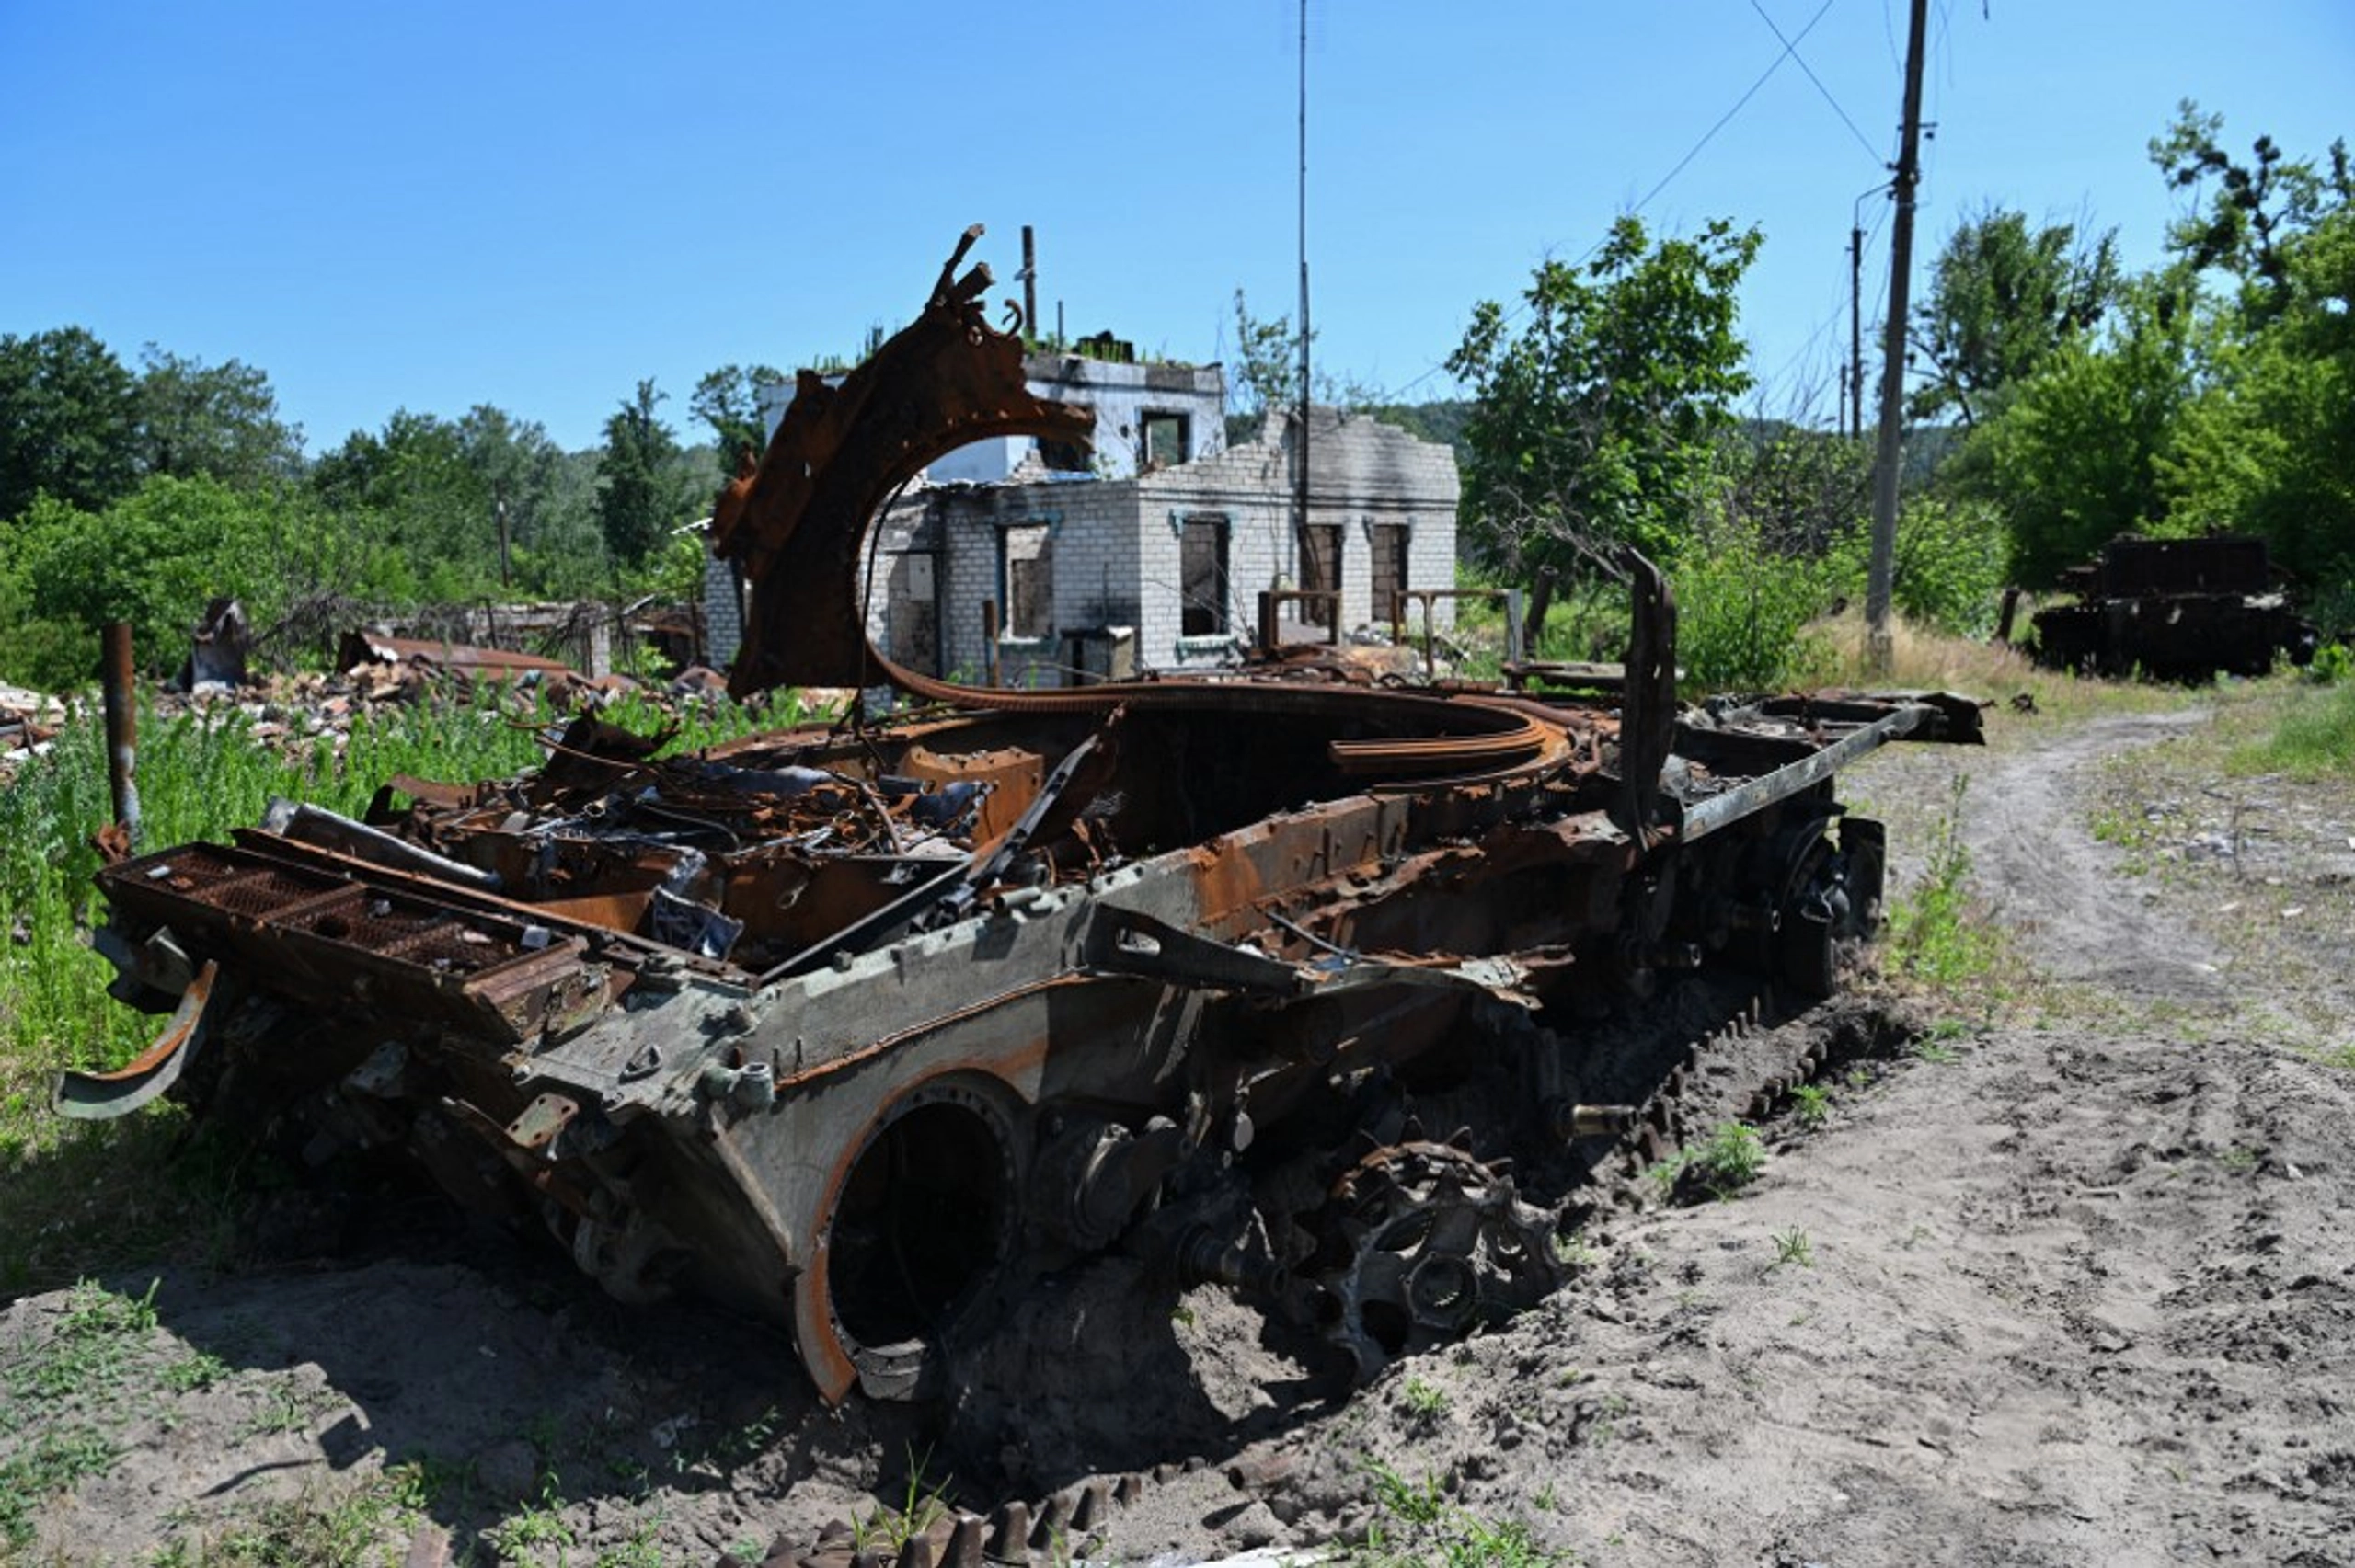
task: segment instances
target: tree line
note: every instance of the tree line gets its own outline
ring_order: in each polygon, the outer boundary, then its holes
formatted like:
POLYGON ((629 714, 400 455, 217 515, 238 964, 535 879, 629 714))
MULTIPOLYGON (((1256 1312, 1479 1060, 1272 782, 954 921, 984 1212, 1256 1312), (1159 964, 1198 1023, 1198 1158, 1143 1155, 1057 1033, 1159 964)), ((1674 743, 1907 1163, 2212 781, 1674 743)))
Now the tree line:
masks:
POLYGON ((781 377, 768 366, 721 366, 699 381, 688 406, 706 439, 684 442, 661 415, 665 395, 647 380, 608 417, 600 446, 567 452, 536 423, 485 403, 454 418, 405 409, 314 457, 281 414, 266 372, 235 359, 212 366, 149 344, 133 368, 86 329, 75 326, 0 338, 0 679, 56 687, 86 678, 95 665, 95 630, 109 620, 130 619, 144 663, 175 664, 190 629, 213 594, 239 597, 265 640, 319 644, 361 610, 511 599, 693 593, 701 576, 701 540, 676 532, 706 513, 722 475, 760 436, 759 387, 781 377))
MULTIPOLYGON (((1989 204, 1947 237, 1907 326, 1909 430, 1895 601, 1909 617, 1964 633, 1985 630, 2005 581, 2040 589, 2117 533, 2178 536, 2222 529, 2261 535, 2326 625, 2355 622, 2355 195, 2343 141, 2319 160, 2294 156, 2264 135, 2237 152, 2219 119, 2188 103, 2148 148, 2160 179, 2183 198, 2155 267, 2135 274, 2120 266, 2116 237, 1989 204)), ((266 635, 327 607, 695 589, 701 544, 674 531, 701 514, 741 448, 759 441, 758 387, 780 377, 766 366, 723 366, 701 379, 688 404, 706 438, 683 444, 651 381, 617 403, 599 448, 566 453, 536 424, 485 404, 455 418, 404 411, 313 459, 280 414, 266 374, 236 361, 212 367, 149 346, 134 372, 88 332, 74 326, 0 340, 0 677, 53 684, 86 674, 96 624, 130 617, 150 658, 174 651, 210 593, 239 594, 266 635)), ((1763 235, 1723 220, 1687 236, 1656 236, 1630 215, 1580 262, 1545 261, 1514 303, 1479 303, 1449 364, 1471 399, 1401 409, 1359 384, 1320 377, 1315 394, 1453 442, 1464 468, 1463 542, 1481 572, 1528 588, 1534 643, 1557 597, 1606 599, 1620 548, 1633 544, 1672 569, 1686 610, 1686 658, 1702 679, 1767 683, 1785 678, 1805 622, 1862 587, 1871 454, 1801 406, 1775 419, 1743 408, 1756 387, 1734 300, 1763 235)), ((1235 294, 1237 417, 1299 396, 1297 339, 1288 320, 1255 318, 1235 294)))
MULTIPOLYGON (((2295 157, 2261 134, 2244 155, 2226 144, 2222 120, 2189 102, 2148 149, 2161 178, 2185 200, 2154 268, 2131 274, 2120 265, 2116 239, 1992 204, 1957 226, 1936 258, 1907 329, 1910 429, 1895 589, 1901 612, 1963 632, 1983 631, 2005 581, 2037 589, 2121 532, 2163 537, 2226 531, 2259 535, 2329 626, 2355 622, 2355 204, 2344 142, 2319 161, 2295 157)), ((1513 309, 1483 303, 1449 365, 1475 395, 1463 436, 1465 539, 1485 569, 1534 588, 1533 634, 1552 594, 1612 573, 1619 548, 1634 544, 1678 570, 1689 618, 1764 658, 1820 608, 1861 588, 1870 459, 1866 444, 1796 421, 1741 417, 1753 383, 1733 295, 1762 236, 1721 221, 1687 238, 1660 239, 1623 218, 1590 260, 1543 264, 1513 309)))

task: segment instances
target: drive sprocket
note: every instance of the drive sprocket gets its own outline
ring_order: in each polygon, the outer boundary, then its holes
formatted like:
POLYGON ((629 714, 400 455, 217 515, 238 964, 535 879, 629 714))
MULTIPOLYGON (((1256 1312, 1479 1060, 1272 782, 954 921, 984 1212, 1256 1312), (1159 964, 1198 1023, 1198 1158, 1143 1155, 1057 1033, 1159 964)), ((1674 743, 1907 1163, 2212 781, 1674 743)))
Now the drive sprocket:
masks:
POLYGON ((1329 1265, 1316 1275, 1324 1333, 1352 1358, 1359 1382, 1369 1380, 1398 1356, 1419 1353, 1532 1307, 1562 1284, 1566 1274, 1553 1245, 1553 1215, 1520 1199, 1511 1178, 1451 1144, 1417 1141, 1386 1146, 1366 1155, 1339 1177, 1329 1194, 1321 1256, 1329 1265))

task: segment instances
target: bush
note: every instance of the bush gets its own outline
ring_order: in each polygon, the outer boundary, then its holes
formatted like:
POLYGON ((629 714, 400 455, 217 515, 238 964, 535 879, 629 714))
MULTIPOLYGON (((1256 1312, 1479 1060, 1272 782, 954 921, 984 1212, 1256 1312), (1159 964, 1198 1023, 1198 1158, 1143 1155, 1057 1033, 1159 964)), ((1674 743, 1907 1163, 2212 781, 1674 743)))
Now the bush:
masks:
MULTIPOLYGON (((97 631, 113 620, 132 622, 138 659, 150 670, 176 666, 208 600, 216 595, 237 596, 257 625, 266 625, 291 594, 319 577, 328 538, 317 515, 304 502, 276 495, 236 492, 209 477, 183 478, 158 475, 102 513, 89 513, 44 496, 13 526, 17 619, 4 625, 6 666, 12 677, 53 689, 80 683, 95 670, 97 631)), ((9 593, 0 591, 0 613, 8 610, 9 593)))
POLYGON ((1753 529, 1729 524, 1694 543, 1671 574, 1678 606, 1678 657, 1689 691, 1703 692, 1773 690, 1789 686, 1826 662, 1827 650, 1806 627, 1830 606, 1832 577, 1823 561, 1780 555, 1763 546, 1753 529))

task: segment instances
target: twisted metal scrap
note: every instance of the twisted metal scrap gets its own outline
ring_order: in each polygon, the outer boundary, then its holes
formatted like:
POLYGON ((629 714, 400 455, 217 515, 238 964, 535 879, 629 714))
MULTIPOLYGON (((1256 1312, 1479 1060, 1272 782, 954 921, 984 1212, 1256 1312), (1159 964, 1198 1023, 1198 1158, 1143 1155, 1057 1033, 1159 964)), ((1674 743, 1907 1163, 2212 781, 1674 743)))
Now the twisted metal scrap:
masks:
POLYGON ((795 397, 763 458, 725 486, 714 509, 713 546, 721 556, 740 561, 753 589, 752 612, 728 688, 738 700, 783 684, 856 686, 881 676, 914 689, 916 683, 870 648, 850 588, 859 580, 859 555, 871 521, 901 485, 948 452, 987 438, 1022 435, 1092 447, 1093 409, 1040 399, 1027 389, 1022 338, 987 324, 982 300, 993 279, 984 263, 958 277, 957 269, 982 231, 977 224, 964 232, 921 315, 834 386, 809 369, 799 372, 795 397))

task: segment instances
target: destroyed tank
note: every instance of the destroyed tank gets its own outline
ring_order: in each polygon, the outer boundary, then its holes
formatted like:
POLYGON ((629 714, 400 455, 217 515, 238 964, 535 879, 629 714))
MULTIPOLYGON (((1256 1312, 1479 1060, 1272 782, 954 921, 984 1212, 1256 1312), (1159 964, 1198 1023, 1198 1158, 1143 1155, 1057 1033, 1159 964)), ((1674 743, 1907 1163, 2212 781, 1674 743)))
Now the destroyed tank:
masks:
POLYGON ((1633 656, 1603 697, 1352 685, 1250 673, 1028 692, 959 689, 897 667, 868 641, 854 591, 869 524, 891 492, 932 460, 985 434, 1085 441, 1089 415, 1026 390, 1019 338, 986 323, 966 235, 920 317, 835 386, 807 374, 764 455, 723 493, 713 533, 754 595, 731 689, 889 683, 916 705, 899 717, 774 734, 686 756, 583 716, 534 773, 471 786, 392 779, 362 821, 290 806, 235 837, 125 858, 100 872, 119 996, 173 1018, 153 1047, 117 1073, 68 1075, 58 1093, 67 1115, 119 1116, 163 1093, 327 1167, 362 1159, 429 1176, 465 1206, 550 1232, 581 1269, 626 1301, 687 1288, 784 1325, 821 1396, 920 1397, 948 1385, 959 1346, 1036 1279, 1115 1249, 1177 1284, 1217 1281, 1323 1334, 1357 1375, 1539 1299, 1563 1280, 1556 1213, 1526 1201, 1488 1150, 1512 1137, 1611 1144, 1635 1111, 1584 1092, 1613 1078, 1581 1042, 1582 1020, 1642 1002, 1663 974, 1739 964, 1805 997, 1831 990, 1837 949, 1878 923, 1884 836, 1833 799, 1834 771, 1891 738, 1975 739, 1979 710, 1961 698, 1794 697, 1680 707, 1674 697, 1673 603, 1659 575, 1637 560, 1633 656), (1476 1061, 1508 1080, 1513 1126, 1433 1139, 1417 1123, 1416 1096, 1476 1061))
POLYGON ((2157 680, 2204 681, 2223 673, 2262 678, 2282 656, 2300 668, 2311 662, 2319 644, 2318 628, 2297 613, 2277 584, 2264 539, 2245 537, 2153 540, 2121 536, 2106 544, 2100 555, 2062 573, 2061 587, 2077 601, 2044 608, 2033 616, 2035 658, 2043 665, 2097 675, 2124 676, 2139 672, 2157 680))

